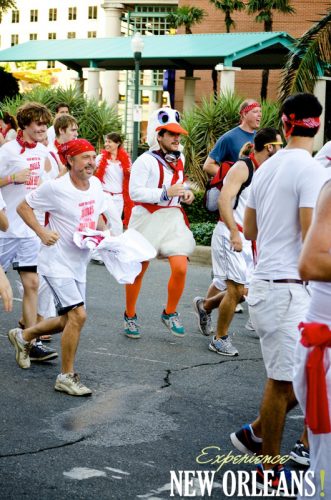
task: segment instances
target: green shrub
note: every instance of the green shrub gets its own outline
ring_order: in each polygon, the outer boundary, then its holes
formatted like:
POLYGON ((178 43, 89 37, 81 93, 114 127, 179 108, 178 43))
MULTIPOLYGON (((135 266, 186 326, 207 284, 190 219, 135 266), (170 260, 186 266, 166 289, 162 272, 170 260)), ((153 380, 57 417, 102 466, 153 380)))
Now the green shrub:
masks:
POLYGON ((192 205, 182 205, 187 215, 188 219, 191 224, 198 223, 211 222, 215 224, 216 220, 215 216, 207 211, 203 205, 203 201, 204 191, 195 191, 194 193, 195 199, 192 205))
POLYGON ((60 102, 65 102, 69 105, 71 113, 77 120, 79 127, 79 136, 88 139, 98 150, 103 144, 103 137, 106 133, 113 132, 121 133, 121 122, 115 109, 107 105, 104 101, 98 102, 95 100, 88 99, 72 86, 66 89, 60 88, 46 88, 38 85, 32 91, 19 95, 12 99, 5 99, 1 105, 0 109, 15 115, 19 106, 27 101, 35 101, 44 104, 55 114, 55 107, 60 102))
POLYGON ((189 226, 194 236, 197 245, 208 246, 212 245, 211 244, 211 238, 215 227, 215 223, 207 222, 203 222, 205 223, 193 223, 189 226))

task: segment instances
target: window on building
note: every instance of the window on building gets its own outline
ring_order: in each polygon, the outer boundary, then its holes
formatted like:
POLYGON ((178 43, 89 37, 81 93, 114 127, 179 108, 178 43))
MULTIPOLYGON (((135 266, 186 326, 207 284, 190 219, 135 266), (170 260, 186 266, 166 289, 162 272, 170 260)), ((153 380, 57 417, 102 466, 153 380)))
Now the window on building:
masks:
POLYGON ((97 6, 89 6, 88 9, 88 19, 97 19, 97 6))
POLYGON ((77 8, 75 7, 69 7, 68 12, 68 20, 76 20, 77 18, 77 8))
POLYGON ((74 32, 68 32, 67 34, 67 38, 70 39, 75 39, 76 37, 76 33, 74 32))
POLYGON ((55 32, 50 32, 52 33, 48 33, 48 39, 51 40, 55 40, 57 37, 55 32))
POLYGON ((87 38, 96 38, 96 31, 88 31, 87 36, 87 38))
POLYGON ((48 61, 47 64, 47 69, 54 69, 55 67, 55 61, 48 61))
POLYGON ((37 40, 37 33, 30 33, 29 38, 31 40, 37 40))
POLYGON ((12 23, 19 23, 20 19, 20 14, 19 10, 12 10, 12 23))
POLYGON ((134 10, 124 13, 122 17, 122 30, 128 35, 132 35, 135 31, 139 31, 144 35, 160 35, 169 34, 170 29, 168 20, 167 19, 168 14, 174 9, 168 6, 136 5, 134 10))
POLYGON ((49 11, 49 21, 56 21, 57 19, 57 8, 50 8, 49 11))
POLYGON ((11 46, 13 46, 19 43, 19 35, 17 34, 12 34, 11 37, 11 46))
POLYGON ((34 9, 30 10, 30 22, 38 22, 38 11, 37 9, 34 9))

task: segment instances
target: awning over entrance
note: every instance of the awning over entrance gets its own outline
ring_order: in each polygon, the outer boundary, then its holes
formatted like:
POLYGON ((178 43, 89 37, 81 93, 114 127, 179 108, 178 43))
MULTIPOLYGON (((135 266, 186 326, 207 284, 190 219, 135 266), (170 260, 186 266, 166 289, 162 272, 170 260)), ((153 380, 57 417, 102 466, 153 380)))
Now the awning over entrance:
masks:
MULTIPOLYGON (((251 33, 207 34, 156 36, 144 36, 144 48, 140 65, 141 69, 211 69, 218 64, 222 64, 227 67, 238 66, 242 69, 278 69, 283 66, 286 56, 293 46, 294 39, 285 32, 251 33)), ((131 48, 131 37, 115 37, 111 38, 78 39, 31 41, 0 51, 0 62, 39 61, 59 61, 71 69, 81 72, 83 68, 101 68, 111 70, 127 70, 134 69, 134 60, 131 48)))

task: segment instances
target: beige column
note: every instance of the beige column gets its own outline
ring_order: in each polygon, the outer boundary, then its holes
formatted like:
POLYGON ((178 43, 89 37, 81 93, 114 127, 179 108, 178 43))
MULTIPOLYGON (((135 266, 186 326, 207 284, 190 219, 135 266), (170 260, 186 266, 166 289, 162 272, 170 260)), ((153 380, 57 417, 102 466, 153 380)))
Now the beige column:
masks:
POLYGON ((242 69, 238 67, 229 67, 225 66, 222 64, 218 64, 215 68, 216 70, 220 72, 220 94, 234 93, 235 91, 235 72, 239 71, 242 69))
POLYGON ((73 79, 75 87, 79 93, 84 94, 84 83, 86 79, 81 76, 77 76, 79 77, 73 79))
POLYGON ((190 110, 194 107, 195 103, 195 93, 196 81, 201 79, 200 78, 192 76, 186 76, 180 78, 184 80, 184 87, 183 108, 183 112, 189 111, 190 110))
MULTIPOLYGON (((112 0, 104 0, 104 2, 101 6, 104 10, 104 22, 102 32, 102 37, 114 37, 121 36, 121 16, 124 5, 118 1, 112 0)), ((110 105, 117 106, 119 93, 118 88, 118 71, 114 70, 114 71, 107 70, 101 75, 101 79, 103 99, 110 105)))
POLYGON ((88 85, 87 94, 88 98, 93 99, 99 100, 100 82, 100 71, 102 71, 98 68, 89 67, 91 68, 88 68, 88 85))

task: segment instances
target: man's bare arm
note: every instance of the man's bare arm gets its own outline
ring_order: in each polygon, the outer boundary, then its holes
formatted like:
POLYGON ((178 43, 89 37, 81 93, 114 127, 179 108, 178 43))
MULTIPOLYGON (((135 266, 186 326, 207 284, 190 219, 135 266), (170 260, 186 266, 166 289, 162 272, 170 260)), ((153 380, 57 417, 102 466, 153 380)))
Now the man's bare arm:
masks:
POLYGON ((208 156, 203 166, 203 171, 207 173, 209 176, 213 177, 217 173, 220 166, 216 161, 209 156, 208 156))
POLYGON ((244 224, 243 229, 244 235, 247 240, 255 241, 257 239, 258 231, 256 216, 256 210, 249 207, 246 207, 244 217, 244 224))
POLYGON ((233 211, 233 203, 243 184, 248 179, 249 171, 246 163, 242 161, 238 161, 235 165, 232 166, 227 175, 219 197, 218 203, 220 214, 224 223, 225 223, 230 232, 230 241, 232 246, 235 251, 242 251, 242 242, 237 225, 234 218, 233 211))
POLYGON ((0 265, 0 298, 1 298, 3 302, 4 310, 9 313, 12 309, 13 296, 11 287, 7 277, 0 265))
POLYGON ((0 230, 6 232, 9 226, 8 220, 6 214, 4 210, 0 210, 0 230))
POLYGON ((23 220, 36 234, 41 240, 43 244, 49 246, 55 244, 59 238, 59 236, 57 232, 47 230, 46 228, 40 225, 35 215, 34 211, 28 204, 25 200, 19 204, 17 208, 17 212, 23 220))
POLYGON ((303 280, 331 281, 331 255, 330 251, 331 245, 331 221, 330 217, 331 203, 331 182, 328 182, 321 191, 317 204, 315 217, 310 227, 307 232, 304 243, 299 262, 299 273, 303 280))

